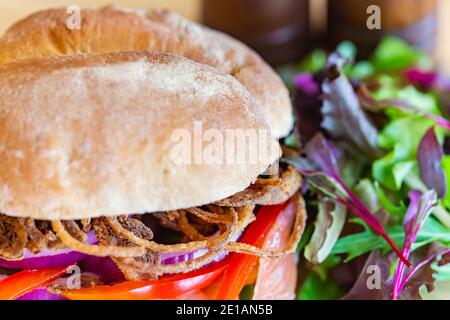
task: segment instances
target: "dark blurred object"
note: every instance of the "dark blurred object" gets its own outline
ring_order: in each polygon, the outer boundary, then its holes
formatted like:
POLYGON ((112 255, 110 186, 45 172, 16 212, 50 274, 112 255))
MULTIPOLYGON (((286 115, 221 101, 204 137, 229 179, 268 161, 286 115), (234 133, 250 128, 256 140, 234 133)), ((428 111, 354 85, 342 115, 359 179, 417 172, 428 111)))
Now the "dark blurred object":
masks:
MULTIPOLYGON (((321 110, 323 102, 321 98, 322 94, 321 90, 314 94, 310 94, 297 90, 294 95, 294 110, 297 121, 297 126, 301 139, 301 143, 305 144, 315 135, 321 130, 321 123, 323 119, 321 110)), ((315 80, 320 88, 324 79, 324 73, 320 73, 314 76, 315 80)))
POLYGON ((306 49, 309 31, 309 9, 308 0, 203 0, 203 23, 210 27, 224 32, 241 40, 257 51, 267 61, 273 65, 296 61, 302 56, 306 49))
POLYGON ((383 36, 390 35, 398 36, 429 53, 433 53, 436 44, 437 28, 438 21, 437 16, 437 0, 328 0, 328 26, 329 44, 333 47, 340 42, 344 40, 350 40, 354 42, 358 45, 361 57, 367 56, 375 47, 378 42, 383 36), (367 20, 374 13, 368 13, 367 10, 370 5, 377 5, 380 9, 381 25, 381 29, 376 29, 370 30, 367 25, 367 20))

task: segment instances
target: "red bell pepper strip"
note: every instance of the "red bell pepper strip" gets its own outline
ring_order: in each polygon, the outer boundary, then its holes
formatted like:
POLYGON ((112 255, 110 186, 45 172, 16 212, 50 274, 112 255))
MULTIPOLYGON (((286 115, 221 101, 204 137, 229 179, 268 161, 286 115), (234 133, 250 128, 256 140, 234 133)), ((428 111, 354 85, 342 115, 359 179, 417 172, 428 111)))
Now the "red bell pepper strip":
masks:
MULTIPOLYGON (((244 287, 248 278, 259 259, 257 256, 234 253, 229 256, 229 265, 225 272, 223 279, 216 298, 220 300, 234 300, 238 299, 240 293, 244 287)), ((285 202, 285 203, 277 205, 261 207, 256 216, 256 220, 252 223, 244 233, 240 241, 241 242, 260 247, 262 247, 266 236, 280 213, 285 209, 289 202, 285 202)))
POLYGON ((68 266, 48 269, 32 270, 25 270, 14 274, 0 281, 0 300, 13 300, 23 295, 48 284, 49 284, 61 276, 65 274, 68 266))
POLYGON ((203 268, 184 274, 179 274, 152 281, 127 281, 111 286, 98 286, 91 288, 84 288, 80 289, 63 291, 60 295, 72 300, 138 300, 161 299, 175 299, 179 296, 190 291, 196 290, 200 290, 207 287, 219 278, 227 267, 226 258, 220 262, 212 264, 203 268))

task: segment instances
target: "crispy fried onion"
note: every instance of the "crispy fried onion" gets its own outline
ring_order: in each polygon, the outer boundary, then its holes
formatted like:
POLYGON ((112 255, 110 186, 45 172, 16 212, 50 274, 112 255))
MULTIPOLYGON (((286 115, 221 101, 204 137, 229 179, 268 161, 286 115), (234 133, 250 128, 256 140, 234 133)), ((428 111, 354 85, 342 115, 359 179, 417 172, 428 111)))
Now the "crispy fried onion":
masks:
POLYGON ((52 220, 52 227, 55 232, 65 246, 73 250, 90 255, 105 257, 109 256, 118 257, 141 256, 145 255, 145 248, 135 247, 106 246, 96 245, 91 245, 77 239, 66 229, 64 222, 57 220, 52 220))
MULTIPOLYGON (((133 261, 150 267, 159 263, 159 256, 158 252, 153 251, 143 248, 145 252, 142 256, 132 257, 111 257, 128 280, 151 280, 156 278, 155 273, 144 273, 138 268, 133 267, 130 262, 133 261)), ((101 245, 106 246, 114 246, 136 248, 137 246, 125 238, 115 232, 107 223, 107 218, 100 218, 95 220, 93 226, 101 245)), ((134 235, 140 238, 147 239, 153 239, 153 232, 140 221, 134 218, 119 217, 119 221, 127 228, 131 230, 134 235)))
POLYGON ((303 233, 306 221, 306 209, 304 200, 302 196, 298 193, 293 196, 293 204, 295 212, 295 219, 294 223, 289 240, 288 245, 283 250, 279 251, 269 251, 258 248, 244 243, 236 242, 230 242, 226 248, 228 252, 234 252, 246 254, 255 255, 261 257, 280 257, 290 253, 294 252, 300 240, 303 233))
POLYGON ((13 260, 22 258, 25 252, 27 241, 28 236, 27 231, 17 218, 9 217, 4 215, 0 215, 0 255, 2 258, 9 259, 13 260))
POLYGON ((286 170, 282 172, 280 178, 271 178, 267 179, 259 178, 251 185, 246 189, 227 198, 216 202, 217 205, 222 206, 229 206, 233 207, 240 206, 244 206, 252 204, 261 205, 272 205, 282 203, 286 201, 294 195, 300 187, 302 182, 302 178, 295 169, 289 166, 286 170))
MULTIPOLYGON (((169 273, 185 273, 199 268, 219 258, 225 251, 227 243, 233 238, 238 236, 239 226, 243 226, 248 214, 252 214, 252 212, 249 208, 242 210, 240 215, 233 207, 229 211, 232 216, 233 220, 225 231, 218 236, 205 239, 206 245, 196 249, 208 249, 207 253, 197 258, 184 262, 173 264, 153 264, 143 263, 138 259, 127 258, 121 259, 119 266, 123 272, 123 264, 127 265, 130 269, 137 270, 143 274, 151 274, 156 276, 169 273)), ((122 228, 120 228, 114 218, 107 218, 109 225, 113 224, 122 235, 131 241, 136 240, 131 234, 122 228)), ((194 251, 194 247, 198 245, 198 241, 193 241, 186 244, 188 251, 194 251)), ((139 240, 140 245, 146 247, 154 248, 154 243, 139 240)), ((174 250, 178 245, 163 245, 174 250)))
MULTIPOLYGON (((225 253, 234 252, 255 255, 261 257, 280 257, 294 251, 299 241, 304 229, 306 218, 305 204, 301 195, 297 193, 293 198, 293 204, 295 212, 295 219, 288 245, 283 251, 272 251, 264 250, 254 246, 234 241, 242 230, 254 219, 253 207, 229 208, 221 208, 220 213, 212 212, 205 213, 205 209, 195 210, 189 209, 178 212, 177 219, 188 226, 190 230, 187 234, 190 239, 200 238, 203 240, 195 240, 186 243, 165 245, 143 238, 127 228, 126 223, 132 219, 124 216, 108 218, 102 218, 108 229, 113 232, 115 237, 134 245, 148 249, 147 256, 151 253, 186 252, 203 249, 208 249, 207 253, 195 259, 176 264, 166 265, 159 263, 149 263, 138 258, 127 257, 114 259, 129 280, 146 279, 151 275, 155 277, 168 273, 185 273, 199 268, 217 259, 225 253), (212 217, 216 223, 224 225, 223 232, 214 237, 207 237, 200 235, 190 223, 187 216, 190 212, 201 213, 196 215, 210 222, 212 217), (231 224, 224 223, 231 217, 231 224), (229 217, 224 219, 224 215, 229 217)), ((207 206, 211 209, 215 206, 207 206)))
POLYGON ((29 218, 15 218, 0 214, 0 257, 9 260, 19 260, 23 258, 26 249, 33 253, 36 253, 45 248, 48 248, 56 250, 61 248, 62 244, 56 235, 52 230, 49 221, 44 221, 36 220, 29 218))
MULTIPOLYGON (((251 220, 249 216, 253 215, 253 208, 247 207, 245 208, 229 208, 228 211, 232 219, 230 223, 224 231, 215 237, 210 237, 200 241, 192 241, 187 243, 167 245, 159 244, 140 237, 126 228, 122 222, 131 219, 126 217, 114 218, 104 218, 109 228, 124 239, 135 245, 147 248, 151 252, 190 252, 202 249, 208 249, 207 253, 195 259, 175 264, 150 264, 135 258, 114 259, 121 269, 125 274, 127 278, 132 280, 147 278, 149 274, 156 276, 167 273, 185 273, 199 268, 219 258, 225 252, 225 248, 228 242, 237 237, 239 233, 251 220), (128 271, 133 270, 133 275, 128 271)), ((186 219, 186 223, 189 224, 183 212, 180 215, 180 219, 186 219)))
MULTIPOLYGON (((132 232, 126 229, 118 220, 125 221, 130 219, 122 216, 120 217, 104 218, 110 227, 118 234, 125 238, 130 242, 153 251, 162 252, 189 252, 202 249, 209 248, 217 243, 221 243, 225 241, 229 235, 233 230, 230 228, 225 232, 214 238, 207 238, 202 236, 203 240, 168 245, 164 244, 160 244, 137 236, 132 232)), ((234 226, 235 220, 239 220, 238 224, 242 229, 244 223, 239 224, 241 220, 248 219, 247 215, 252 215, 252 207, 247 207, 239 210, 242 219, 236 218, 234 217, 238 214, 234 208, 229 208, 230 214, 233 218, 231 225, 234 226)), ((181 214, 178 220, 183 220, 185 224, 189 224, 185 215, 181 214)), ((190 224, 190 228, 195 229, 190 224)))
MULTIPOLYGON (((40 221, 29 218, 20 219, 19 220, 26 230, 28 235, 27 249, 34 253, 38 253, 41 249, 48 248, 56 250, 61 248, 62 244, 56 235, 53 231, 51 227, 50 222, 46 221, 40 221)), ((83 237, 83 235, 77 234, 78 237, 83 237)))
POLYGON ((132 280, 154 279, 163 274, 172 273, 185 273, 199 268, 231 252, 247 254, 263 257, 279 257, 294 251, 305 227, 306 213, 303 197, 297 191, 301 183, 301 177, 289 166, 279 178, 259 179, 247 189, 224 200, 205 206, 151 214, 159 220, 161 225, 181 232, 184 236, 184 242, 173 244, 164 244, 153 241, 153 231, 137 217, 131 216, 105 217, 75 221, 36 221, 32 219, 14 218, 0 215, 0 256, 12 259, 21 259, 26 249, 36 252, 45 246, 55 248, 63 246, 85 254, 103 257, 109 256, 114 260, 127 279, 132 280), (292 197, 295 214, 295 220, 288 245, 283 251, 269 251, 248 244, 237 242, 238 237, 255 218, 253 212, 256 205, 266 205, 285 202, 292 197), (165 264, 160 258, 166 253, 190 253, 198 250, 206 251, 203 255, 191 260, 174 264, 165 264), (100 244, 87 244, 87 233, 92 228, 95 232, 100 244))

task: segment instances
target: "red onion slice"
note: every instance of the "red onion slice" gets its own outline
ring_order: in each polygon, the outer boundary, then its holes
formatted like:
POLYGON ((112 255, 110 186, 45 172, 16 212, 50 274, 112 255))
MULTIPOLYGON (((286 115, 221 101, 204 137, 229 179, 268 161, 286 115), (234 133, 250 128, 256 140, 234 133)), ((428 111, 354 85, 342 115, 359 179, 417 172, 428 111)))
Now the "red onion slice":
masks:
POLYGON ((208 252, 208 249, 200 249, 195 251, 182 253, 165 253, 161 254, 161 264, 169 265, 171 264, 175 264, 192 260, 198 258, 202 256, 208 252))
MULTIPOLYGON (((24 258, 20 260, 12 260, 0 259, 0 267, 11 269, 39 269, 70 265, 79 261, 86 257, 87 255, 68 249, 56 250, 43 249, 38 254, 34 254, 26 250, 24 258)), ((88 236, 87 243, 89 244, 93 244, 98 242, 94 232, 90 231, 87 235, 88 236)))
MULTIPOLYGON (((179 253, 163 253, 160 255, 161 263, 167 265, 171 264, 175 264, 192 260, 200 257, 207 253, 210 250, 206 249, 200 249, 195 251, 179 253)), ((226 257, 227 253, 222 253, 213 261, 215 262, 219 261, 226 257)), ((232 241, 237 241, 243 232, 239 232, 238 234, 230 239, 232 241)), ((211 237, 219 235, 217 233, 211 237)))
POLYGON ((45 288, 41 288, 32 291, 26 294, 21 296, 15 300, 67 300, 67 299, 60 295, 51 293, 46 289, 45 288))
POLYGON ((78 264, 83 272, 89 272, 98 275, 101 281, 105 284, 110 284, 120 282, 125 280, 124 276, 116 264, 111 258, 107 257, 88 256, 78 264))

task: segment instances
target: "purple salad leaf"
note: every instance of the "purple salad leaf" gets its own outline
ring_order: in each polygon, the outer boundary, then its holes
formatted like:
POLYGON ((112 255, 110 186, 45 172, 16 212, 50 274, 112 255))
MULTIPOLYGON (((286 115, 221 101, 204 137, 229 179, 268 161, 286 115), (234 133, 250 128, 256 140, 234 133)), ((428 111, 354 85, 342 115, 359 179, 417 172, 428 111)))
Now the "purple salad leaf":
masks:
POLYGON ((321 133, 317 133, 305 146, 304 151, 309 159, 314 163, 314 165, 324 172, 335 178, 339 177, 339 171, 337 159, 333 153, 333 147, 325 138, 321 133))
MULTIPOLYGON (((437 196, 435 191, 431 190, 423 194, 420 191, 414 190, 409 192, 410 203, 403 222, 403 226, 405 231, 405 238, 402 251, 402 254, 407 260, 411 253, 413 244, 415 243, 418 234, 431 212, 433 208, 437 203, 437 196)), ((392 292, 392 299, 397 300, 399 295, 403 289, 405 284, 403 280, 406 267, 406 265, 400 260, 395 270, 393 287, 392 292)))
POLYGON ((431 90, 435 89, 439 91, 450 91, 450 79, 445 75, 436 71, 429 71, 425 70, 415 67, 414 67, 405 71, 404 75, 407 81, 412 84, 420 87, 426 90, 431 90))
MULTIPOLYGON (((352 287, 346 295, 341 299, 348 300, 389 300, 392 296, 393 278, 391 274, 391 267, 397 258, 394 254, 382 255, 379 249, 371 252, 352 287), (377 277, 374 276, 377 271, 377 277)), ((445 247, 436 244, 432 244, 416 250, 411 255, 410 260, 415 266, 408 274, 407 284, 398 297, 399 300, 422 300, 421 289, 424 285, 429 293, 433 291, 435 280, 434 276, 435 272, 432 268, 431 262, 441 257, 440 262, 446 263, 450 262, 450 255, 445 247)))
POLYGON ((416 67, 414 67, 405 71, 404 74, 405 77, 408 82, 415 85, 425 89, 430 89, 434 87, 438 79, 438 75, 436 72, 423 70, 416 67))
MULTIPOLYGON (((321 96, 321 92, 315 95, 306 94, 301 90, 296 90, 294 94, 294 109, 297 121, 296 122, 296 128, 297 128, 301 138, 301 142, 305 143, 311 139, 315 134, 321 130, 320 125, 322 121, 322 116, 321 109, 322 105, 321 96)), ((320 84, 322 80, 316 79, 320 89, 320 84)))
POLYGON ((317 169, 313 170, 309 167, 305 168, 300 166, 296 167, 298 171, 309 178, 309 182, 317 189, 326 195, 338 201, 347 207, 351 212, 365 221, 372 229, 386 240, 399 257, 406 265, 410 265, 396 245, 388 235, 383 226, 373 214, 367 208, 350 190, 342 180, 340 176, 336 158, 333 152, 334 148, 332 144, 328 142, 322 134, 318 133, 305 147, 305 152, 308 158, 317 169))
POLYGON ((309 96, 314 96, 319 94, 320 92, 320 86, 316 81, 313 74, 309 73, 302 73, 294 76, 294 80, 293 81, 296 87, 300 90, 305 94, 309 96))
POLYGON ((377 130, 365 113, 361 106, 357 95, 347 77, 340 70, 342 63, 336 61, 334 54, 330 58, 325 80, 322 84, 323 100, 323 105, 322 109, 323 119, 321 125, 332 137, 346 141, 360 153, 366 155, 371 158, 376 158, 380 156, 381 152, 378 147, 377 142, 377 138, 378 134, 377 130))
POLYGON ((426 132, 420 143, 417 153, 417 159, 419 166, 421 179, 429 189, 433 189, 436 191, 439 198, 443 198, 447 194, 446 176, 441 164, 444 153, 442 145, 439 142, 435 133, 434 126, 426 132))
POLYGON ((359 275, 349 292, 341 300, 389 300, 392 284, 392 280, 390 276, 390 269, 392 264, 395 260, 395 255, 389 255, 383 256, 380 250, 376 250, 371 252, 367 258, 365 263, 359 274, 359 275), (373 277, 376 271, 377 277, 373 277))

